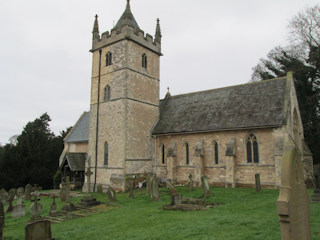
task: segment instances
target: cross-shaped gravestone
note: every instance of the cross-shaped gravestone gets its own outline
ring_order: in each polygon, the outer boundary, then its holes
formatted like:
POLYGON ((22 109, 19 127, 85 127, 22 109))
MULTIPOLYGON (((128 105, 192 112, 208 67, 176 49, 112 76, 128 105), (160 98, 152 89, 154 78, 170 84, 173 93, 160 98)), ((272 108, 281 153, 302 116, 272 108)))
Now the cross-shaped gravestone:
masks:
POLYGON ((67 176, 66 179, 66 202, 69 203, 70 203, 70 176, 67 176))
POLYGON ((42 219, 40 215, 39 214, 42 210, 42 205, 39 203, 37 202, 41 199, 38 199, 37 188, 36 184, 35 186, 34 199, 30 201, 34 202, 33 203, 30 208, 30 211, 32 215, 31 220, 34 221, 41 219, 42 219))
POLYGON ((88 166, 86 173, 85 171, 85 174, 87 178, 87 192, 90 193, 90 178, 93 173, 88 166))
POLYGON ((189 179, 189 191, 193 191, 193 182, 192 175, 190 172, 189 179))
POLYGON ((54 193, 51 198, 53 199, 53 201, 50 208, 49 216, 53 217, 57 216, 57 209, 55 201, 56 196, 55 195, 54 193))

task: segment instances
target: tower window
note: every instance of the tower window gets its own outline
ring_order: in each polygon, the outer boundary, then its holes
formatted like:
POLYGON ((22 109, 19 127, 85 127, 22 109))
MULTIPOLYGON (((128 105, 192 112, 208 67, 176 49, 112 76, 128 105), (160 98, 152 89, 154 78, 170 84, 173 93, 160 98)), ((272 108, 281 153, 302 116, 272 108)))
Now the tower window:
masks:
POLYGON ((259 162, 259 158, 258 145, 257 139, 255 135, 254 134, 250 134, 247 138, 246 140, 247 158, 247 162, 250 163, 252 162, 257 163, 259 162))
POLYGON ((112 65, 112 53, 110 52, 109 51, 106 55, 106 66, 112 65))
POLYGON ((104 101, 110 101, 111 95, 111 90, 109 85, 107 85, 104 90, 104 101))
POLYGON ((104 165, 108 165, 108 142, 105 142, 104 149, 104 165))
POLYGON ((186 164, 189 164, 190 163, 189 158, 189 144, 187 143, 185 144, 186 156, 186 164))
POLYGON ((147 58, 146 54, 143 54, 142 57, 142 66, 143 68, 147 68, 147 58))
POLYGON ((162 160, 162 164, 166 163, 165 162, 165 146, 163 143, 162 148, 162 156, 161 154, 162 160))

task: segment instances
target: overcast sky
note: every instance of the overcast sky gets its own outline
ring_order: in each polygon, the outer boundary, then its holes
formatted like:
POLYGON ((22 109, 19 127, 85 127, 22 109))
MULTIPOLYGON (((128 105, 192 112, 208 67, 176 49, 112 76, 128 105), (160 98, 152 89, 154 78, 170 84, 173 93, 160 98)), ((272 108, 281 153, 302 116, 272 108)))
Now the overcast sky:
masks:
MULTIPOLYGON (((74 124, 83 112, 89 110, 91 66, 91 56, 90 52, 94 15, 98 13, 100 33, 110 30, 125 10, 126 0, 46 0, 0 0, 0 27, 1 31, 0 62, 0 143, 7 143, 9 138, 16 134, 20 134, 27 122, 32 121, 46 111, 52 118, 50 127, 56 134, 74 124)), ((160 81, 160 95, 163 99, 169 85, 172 95, 222 87, 245 83, 250 80, 253 67, 273 48, 280 45, 285 46, 288 42, 288 21, 302 9, 318 4, 320 0, 197 0, 131 0, 131 9, 140 28, 151 35, 155 33, 156 20, 159 16, 162 33, 162 49, 160 81)))

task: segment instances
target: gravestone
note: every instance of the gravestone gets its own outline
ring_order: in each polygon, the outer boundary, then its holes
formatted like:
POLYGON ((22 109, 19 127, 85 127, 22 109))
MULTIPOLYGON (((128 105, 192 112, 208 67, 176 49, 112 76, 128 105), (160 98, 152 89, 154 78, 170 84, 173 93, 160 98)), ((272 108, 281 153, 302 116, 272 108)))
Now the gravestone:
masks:
POLYGON ((201 179, 204 192, 204 196, 205 198, 209 197, 211 193, 210 190, 210 189, 208 181, 207 176, 202 176, 201 179))
POLYGON ((31 220, 36 220, 41 219, 40 214, 42 210, 42 206, 38 201, 41 199, 38 199, 38 195, 36 191, 35 190, 34 199, 30 201, 34 202, 33 203, 30 207, 30 212, 32 215, 31 220))
POLYGON ((93 173, 90 169, 89 167, 88 167, 85 173, 85 174, 87 178, 87 192, 90 193, 91 191, 90 187, 91 183, 90 182, 90 178, 93 173))
POLYGON ((66 201, 66 196, 67 192, 66 194, 66 188, 65 183, 62 183, 62 187, 60 191, 60 200, 64 202, 66 201))
POLYGON ((62 208, 61 210, 64 211, 68 211, 68 212, 76 210, 75 206, 71 203, 70 198, 70 176, 67 176, 66 179, 66 197, 65 199, 66 203, 62 208))
POLYGON ((146 181, 146 186, 147 194, 151 194, 151 187, 152 189, 151 182, 152 176, 149 172, 149 174, 147 174, 146 181))
POLYGON ((166 184, 168 189, 169 189, 170 196, 171 195, 177 194, 177 190, 173 187, 175 186, 173 185, 171 180, 167 180, 166 184))
POLYGON ((7 211, 6 210, 7 213, 12 212, 13 207, 12 203, 14 199, 13 197, 9 196, 8 203, 9 201, 9 205, 7 211))
POLYGON ((153 176, 151 179, 151 191, 152 201, 158 201, 160 199, 160 195, 158 187, 158 181, 156 176, 153 176))
POLYGON ((281 166, 281 182, 280 191, 277 203, 278 214, 280 218, 280 223, 282 240, 311 240, 310 218, 309 205, 309 197, 308 197, 304 180, 303 168, 299 154, 296 148, 292 147, 286 149, 283 156, 281 166))
POLYGON ((13 218, 17 218, 25 216, 25 205, 21 205, 23 204, 15 206, 14 206, 12 210, 12 216, 13 218))
POLYGON ((312 197, 312 201, 315 202, 320 202, 320 164, 318 164, 314 166, 314 171, 315 181, 316 189, 315 189, 313 194, 312 197))
POLYGON ((20 192, 17 196, 17 205, 22 205, 22 195, 20 195, 20 192))
POLYGON ((256 193, 260 193, 261 191, 260 176, 260 174, 255 174, 255 183, 256 193))
POLYGON ((25 239, 28 240, 48 240, 53 239, 52 237, 51 230, 51 226, 50 221, 46 220, 39 220, 28 224, 25 228, 25 239))
POLYGON ((97 193, 101 195, 103 193, 102 186, 103 185, 98 185, 97 188, 97 193))
POLYGON ((8 203, 8 192, 6 190, 2 188, 0 191, 0 198, 2 198, 2 201, 3 205, 9 204, 8 203))
MULTIPOLYGON (((2 202, 3 201, 0 201, 0 239, 2 239, 3 231, 5 220, 4 206, 2 202)), ((1 200, 1 197, 0 199, 1 200)))
POLYGON ((19 195, 23 196, 25 192, 25 189, 23 187, 19 187, 17 190, 17 195, 19 195))
POLYGON ((55 199, 56 197, 54 193, 52 196, 53 201, 50 208, 49 216, 54 217, 58 216, 57 215, 57 207, 55 201, 55 199))
POLYGON ((193 182, 192 175, 190 172, 188 185, 189 187, 189 191, 193 191, 194 183, 193 182))
POLYGON ((182 195, 180 194, 172 194, 171 197, 171 205, 177 205, 182 203, 182 195))
POLYGON ((30 192, 34 191, 33 190, 33 186, 31 184, 27 184, 25 187, 25 191, 28 189, 30 189, 30 192))
POLYGON ((107 194, 109 201, 113 202, 117 201, 116 196, 116 194, 113 188, 109 186, 108 186, 107 190, 107 194))
POLYGON ((13 200, 16 195, 17 191, 15 188, 13 188, 9 190, 8 195, 8 196, 13 198, 13 200))
POLYGON ((129 188, 129 198, 131 199, 135 198, 134 197, 133 187, 131 185, 129 188))
POLYGON ((25 191, 25 199, 26 201, 30 201, 31 200, 31 196, 32 188, 26 188, 25 191))

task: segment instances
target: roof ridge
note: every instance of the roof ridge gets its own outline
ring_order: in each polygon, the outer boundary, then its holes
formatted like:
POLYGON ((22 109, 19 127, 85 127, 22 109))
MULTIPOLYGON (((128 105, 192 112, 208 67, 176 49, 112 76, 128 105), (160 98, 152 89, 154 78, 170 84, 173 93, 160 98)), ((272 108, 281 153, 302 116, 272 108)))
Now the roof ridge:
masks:
POLYGON ((212 89, 196 91, 197 92, 184 93, 176 95, 171 95, 171 98, 180 97, 188 95, 191 95, 200 93, 211 92, 213 91, 225 89, 237 87, 248 85, 258 84, 268 82, 275 81, 288 78, 286 77, 288 76, 283 76, 285 77, 281 77, 270 79, 264 80, 252 82, 241 84, 234 85, 230 86, 223 87, 212 89))

